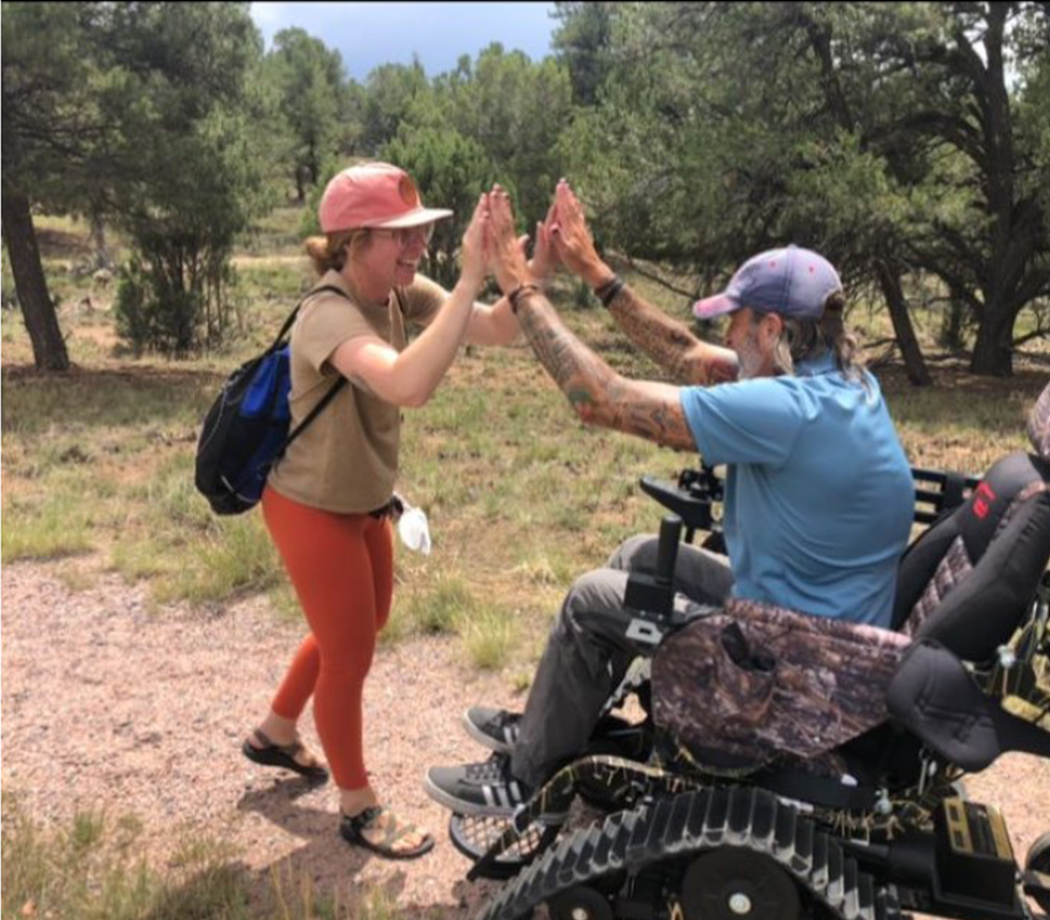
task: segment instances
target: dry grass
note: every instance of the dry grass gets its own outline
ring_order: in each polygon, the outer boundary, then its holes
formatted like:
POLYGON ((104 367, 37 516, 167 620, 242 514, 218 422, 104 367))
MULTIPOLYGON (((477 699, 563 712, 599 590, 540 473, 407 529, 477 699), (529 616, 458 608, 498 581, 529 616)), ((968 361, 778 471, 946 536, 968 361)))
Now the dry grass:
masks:
MULTIPOLYGON (((192 488, 192 459, 200 419, 226 372, 265 342, 307 281, 294 239, 299 211, 288 208, 274 215, 236 258, 244 296, 251 305, 248 330, 225 353, 179 364, 122 355, 109 312, 114 290, 80 268, 90 254, 85 226, 71 220, 45 220, 40 239, 75 370, 62 376, 33 372, 28 338, 17 312, 3 310, 3 560, 62 557, 68 587, 84 591, 101 565, 148 585, 156 600, 181 599, 219 608, 244 595, 265 591, 283 615, 298 616, 256 514, 231 522, 215 519, 192 488)), ((386 642, 429 633, 455 634, 473 667, 500 670, 516 691, 526 686, 550 619, 574 576, 596 565, 627 535, 655 527, 660 511, 636 489, 641 473, 672 477, 689 459, 644 442, 581 426, 524 344, 507 350, 463 354, 430 405, 406 418, 401 489, 430 515, 435 554, 427 558, 400 552, 396 609, 386 642)), ((158 873, 133 858, 134 826, 93 814, 78 815, 70 828, 42 829, 5 806, 3 916, 137 917, 244 917, 247 880, 236 873, 211 871, 230 863, 206 842, 187 843, 184 872, 158 873)), ((914 464, 979 473, 1001 454, 1023 445, 1023 413, 1046 381, 1050 364, 1037 351, 1010 380, 975 379, 954 362, 935 365, 936 388, 918 392, 908 385, 899 366, 879 370, 905 449, 914 464)), ((621 372, 654 377, 658 371, 628 345, 602 310, 573 309, 574 286, 564 281, 555 296, 571 326, 621 372)), ((273 876, 265 904, 250 915, 294 919, 344 917, 344 909, 314 894, 309 877, 273 876)), ((685 320, 686 301, 635 278, 656 302, 685 320)), ((379 918, 398 915, 379 888, 358 915, 379 918)), ((874 312, 865 320, 872 339, 885 336, 885 321, 874 312)), ((918 331, 931 348, 937 323, 924 316, 918 331)))
MULTIPOLYGON (((257 522, 214 519, 192 487, 192 459, 199 421, 225 373, 267 340, 309 279, 294 240, 301 211, 290 207, 274 213, 237 256, 242 294, 251 306, 248 329, 225 353, 178 364, 122 355, 108 308, 114 292, 77 268, 89 254, 86 225, 67 219, 41 221, 41 243, 50 281, 61 297, 59 315, 76 369, 65 376, 40 376, 31 369, 28 339, 17 312, 3 312, 4 560, 98 552, 130 579, 147 579, 158 598, 223 603, 248 591, 269 590, 279 607, 290 607, 275 557, 258 553, 265 540, 257 522), (226 547, 220 563, 201 546, 226 547)), ((401 488, 430 515, 436 554, 429 560, 401 554, 399 606, 407 614, 393 634, 402 637, 434 628, 416 611, 442 607, 442 578, 462 582, 485 610, 489 627, 471 639, 476 658, 493 666, 522 665, 507 648, 520 642, 505 631, 507 621, 525 621, 527 634, 541 631, 573 576, 599 563, 619 540, 636 531, 655 527, 659 512, 636 488, 639 475, 652 472, 669 477, 690 460, 642 441, 582 426, 523 343, 509 349, 465 351, 428 407, 406 414, 401 488)), ((1023 445, 1022 416, 1048 374, 1038 354, 1010 380, 975 379, 956 364, 936 365, 936 388, 918 391, 908 385, 899 365, 879 369, 906 451, 914 464, 981 472, 1000 454, 1023 445)), ((554 295, 568 323, 618 370, 631 376, 656 377, 661 372, 635 351, 600 309, 573 309, 575 285, 562 278, 554 295)), ((687 319, 687 300, 639 276, 632 282, 671 314, 687 319)), ((852 311, 876 340, 886 333, 883 315, 863 306, 852 311)), ((928 349, 937 328, 933 318, 920 315, 918 327, 928 349)), ((445 628, 459 633, 467 619, 452 617, 445 628)))

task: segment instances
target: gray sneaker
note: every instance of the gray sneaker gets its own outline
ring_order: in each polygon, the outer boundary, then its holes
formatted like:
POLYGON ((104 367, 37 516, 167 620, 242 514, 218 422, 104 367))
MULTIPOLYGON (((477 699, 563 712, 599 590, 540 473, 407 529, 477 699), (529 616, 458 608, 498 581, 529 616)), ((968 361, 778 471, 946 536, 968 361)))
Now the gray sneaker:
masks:
MULTIPOLYGON (((509 757, 496 753, 483 763, 443 767, 431 767, 426 773, 425 788, 428 795, 440 804, 461 815, 486 816, 509 818, 531 798, 533 791, 531 787, 513 777, 510 771, 509 757)), ((565 810, 554 812, 545 809, 540 816, 541 820, 560 823, 566 819, 565 810)))
POLYGON ((493 754, 488 760, 480 763, 445 767, 432 767, 427 771, 425 789, 432 799, 459 814, 472 815, 488 815, 508 817, 530 797, 532 791, 514 779, 509 770, 509 759, 505 755, 493 754))
POLYGON ((474 706, 467 710, 463 716, 464 725, 469 735, 484 746, 499 753, 510 754, 519 739, 521 715, 492 707, 474 706))

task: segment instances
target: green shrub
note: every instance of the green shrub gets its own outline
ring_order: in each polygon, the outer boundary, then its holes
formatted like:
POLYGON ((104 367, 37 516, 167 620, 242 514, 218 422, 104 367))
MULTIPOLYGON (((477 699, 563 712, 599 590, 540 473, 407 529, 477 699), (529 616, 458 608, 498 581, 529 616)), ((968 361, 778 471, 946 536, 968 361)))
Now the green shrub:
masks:
POLYGON ((184 357, 205 347, 212 348, 220 346, 240 315, 239 303, 233 293, 237 278, 224 250, 213 250, 203 241, 197 242, 190 252, 162 237, 149 239, 150 250, 144 250, 142 256, 133 256, 121 270, 114 310, 118 335, 127 341, 136 355, 151 351, 176 357, 184 357))

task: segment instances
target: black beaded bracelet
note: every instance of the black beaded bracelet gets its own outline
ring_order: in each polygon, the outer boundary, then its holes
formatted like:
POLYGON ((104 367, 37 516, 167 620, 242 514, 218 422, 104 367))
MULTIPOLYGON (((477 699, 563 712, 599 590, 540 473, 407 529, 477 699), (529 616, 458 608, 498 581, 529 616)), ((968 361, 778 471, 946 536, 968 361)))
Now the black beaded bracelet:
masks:
POLYGON ((538 293, 540 290, 538 284, 527 282, 520 285, 511 292, 508 296, 512 312, 516 315, 518 311, 520 298, 530 293, 538 293))
POLYGON ((615 275, 594 290, 595 294, 599 299, 603 306, 608 309, 612 302, 625 286, 624 280, 617 275, 615 275))

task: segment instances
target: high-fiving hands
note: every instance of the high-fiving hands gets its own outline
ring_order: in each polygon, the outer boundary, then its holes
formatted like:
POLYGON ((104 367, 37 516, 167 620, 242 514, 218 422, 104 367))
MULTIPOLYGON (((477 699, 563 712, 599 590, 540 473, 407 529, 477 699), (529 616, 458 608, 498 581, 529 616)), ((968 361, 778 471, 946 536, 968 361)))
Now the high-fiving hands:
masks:
POLYGON ((491 191, 480 196, 462 240, 461 252, 462 268, 461 277, 469 285, 479 288, 489 271, 494 273, 504 293, 509 293, 526 283, 542 283, 556 265, 558 259, 553 247, 552 228, 555 218, 555 205, 552 204, 545 220, 536 224, 536 241, 532 259, 527 260, 525 254, 528 236, 516 237, 513 210, 508 193, 497 183, 491 191))
POLYGON ((586 222, 582 206, 565 179, 561 179, 556 189, 555 198, 543 222, 537 222, 533 258, 527 261, 525 252, 528 236, 518 237, 515 232, 513 210, 508 192, 497 184, 483 199, 488 218, 488 230, 490 238, 489 265, 504 293, 509 293, 524 284, 543 282, 560 261, 592 287, 600 286, 615 274, 598 255, 586 222))

